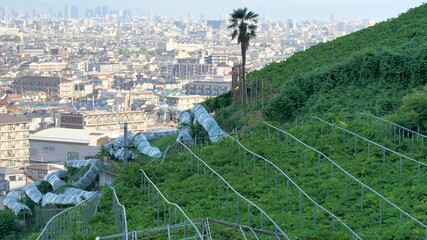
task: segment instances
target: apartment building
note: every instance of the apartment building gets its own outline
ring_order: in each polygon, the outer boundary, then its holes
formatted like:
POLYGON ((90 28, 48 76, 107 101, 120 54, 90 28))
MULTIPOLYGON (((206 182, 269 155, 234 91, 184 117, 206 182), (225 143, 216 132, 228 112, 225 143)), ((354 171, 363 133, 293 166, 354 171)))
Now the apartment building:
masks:
POLYGON ((0 167, 19 167, 23 166, 24 162, 28 161, 29 157, 29 144, 28 139, 30 128, 30 121, 14 116, 4 113, 0 113, 0 167))
POLYGON ((197 77, 209 75, 214 75, 215 71, 214 65, 210 64, 187 63, 178 63, 171 66, 170 65, 169 71, 169 75, 175 78, 183 80, 188 79, 193 79, 197 77))
POLYGON ((28 76, 27 76, 22 77, 18 78, 13 81, 13 87, 16 93, 22 94, 28 91, 37 91, 46 92, 48 99, 59 99, 60 96, 64 97, 68 94, 69 96, 71 89, 70 85, 73 82, 70 80, 57 77, 28 76), (62 92, 60 91, 64 88, 62 92))
POLYGON ((217 82, 199 81, 195 81, 185 85, 185 90, 187 95, 196 95, 215 96, 227 92, 231 90, 231 82, 217 82))
POLYGON ((23 171, 13 168, 8 168, 0 167, 0 195, 6 195, 8 192, 22 189, 25 187, 26 183, 26 178, 23 171))
POLYGON ((125 112, 109 112, 87 113, 82 114, 76 113, 61 113, 59 117, 58 126, 68 128, 82 129, 103 132, 107 133, 111 138, 117 137, 123 133, 123 123, 128 122, 128 130, 135 133, 148 130, 149 129, 156 125, 156 121, 149 117, 146 112, 142 111, 127 111, 125 112))
POLYGON ((60 71, 66 68, 67 67, 67 63, 65 62, 50 62, 38 63, 34 62, 29 64, 29 70, 36 71, 60 71))
POLYGON ((159 96, 157 96, 154 92, 150 91, 146 91, 142 90, 144 91, 132 91, 128 94, 130 94, 130 102, 132 103, 138 101, 151 102, 151 104, 158 105, 159 103, 159 96))
POLYGON ((208 96, 192 95, 184 95, 180 96, 170 96, 166 97, 166 102, 171 109, 179 110, 180 111, 190 109, 195 105, 202 102, 208 98, 210 98, 208 96))

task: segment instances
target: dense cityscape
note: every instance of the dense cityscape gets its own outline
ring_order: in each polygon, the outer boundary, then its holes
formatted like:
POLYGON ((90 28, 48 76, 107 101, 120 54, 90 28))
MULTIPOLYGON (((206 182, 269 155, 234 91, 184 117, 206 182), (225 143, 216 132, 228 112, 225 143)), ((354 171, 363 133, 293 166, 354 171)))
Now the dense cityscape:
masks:
POLYGON ((95 3, 60 1, 51 4, 46 0, 37 8, 21 4, 0 6, 0 239, 173 239, 245 239, 289 239, 293 238, 346 239, 378 238, 391 239, 426 236, 423 211, 426 193, 412 185, 423 184, 427 164, 416 159, 424 158, 426 85, 425 70, 425 28, 417 26, 425 19, 426 4, 383 22, 372 19, 350 20, 334 16, 332 8, 328 19, 306 19, 284 16, 280 19, 246 8, 231 9, 218 17, 197 16, 190 10, 182 17, 164 16, 147 7, 142 15, 139 7, 129 8, 133 1, 129 0, 120 9, 111 2, 95 3))

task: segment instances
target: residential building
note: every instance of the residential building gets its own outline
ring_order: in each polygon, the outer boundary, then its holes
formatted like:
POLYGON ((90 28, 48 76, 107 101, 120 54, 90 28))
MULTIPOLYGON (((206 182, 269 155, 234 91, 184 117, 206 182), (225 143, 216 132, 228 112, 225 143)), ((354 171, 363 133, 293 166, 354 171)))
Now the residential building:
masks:
POLYGON ((41 91, 47 94, 48 99, 56 99, 60 97, 61 89, 65 87, 63 95, 67 92, 69 92, 69 84, 68 84, 71 80, 61 78, 57 77, 52 77, 30 76, 24 76, 19 78, 18 78, 13 81, 13 88, 15 89, 15 93, 23 94, 27 91, 41 91))
POLYGON ((0 167, 18 167, 23 166, 24 162, 28 161, 28 147, 29 149, 28 139, 30 128, 30 121, 11 115, 4 113, 0 113, 0 167))
POLYGON ((49 163, 50 164, 40 163, 33 163, 26 166, 26 176, 32 180, 35 181, 43 180, 45 175, 52 173, 61 169, 64 169, 64 165, 57 164, 53 164, 49 163))
POLYGON ((231 82, 219 82, 199 81, 195 81, 185 85, 186 94, 189 95, 196 95, 215 96, 227 92, 231 90, 231 82))
POLYGON ((157 96, 154 92, 150 91, 130 91, 130 102, 132 103, 138 101, 150 102, 150 103, 154 105, 158 105, 159 103, 159 96, 157 96))
POLYGON ((78 129, 60 128, 50 128, 35 133, 29 136, 30 152, 30 163, 63 163, 68 160, 83 159, 96 155, 99 151, 99 147, 108 142, 108 136, 104 133, 96 131, 78 129))
POLYGON ((24 188, 26 184, 26 178, 24 172, 20 170, 14 168, 10 168, 0 167, 0 195, 6 195, 9 191, 19 190, 24 188))
POLYGON ((60 113, 58 124, 58 126, 65 128, 69 128, 82 129, 108 133, 109 137, 113 138, 118 136, 123 133, 123 123, 126 122, 128 123, 128 130, 135 133, 145 131, 151 127, 155 126, 156 122, 148 116, 146 112, 142 111, 128 111, 124 112, 108 112, 86 113, 60 113))
POLYGON ((122 134, 123 130, 123 123, 128 122, 128 130, 132 132, 138 132, 145 131, 157 123, 150 118, 149 118, 146 112, 142 111, 128 111, 126 112, 106 112, 96 113, 84 114, 84 128, 88 130, 108 132, 110 137, 116 137, 122 134))
POLYGON ((195 79, 193 78, 209 75, 213 75, 215 72, 214 66, 211 64, 207 64, 187 63, 179 63, 172 65, 169 69, 169 75, 175 78, 182 79, 180 80, 191 79, 195 79))
POLYGON ((166 102, 171 109, 181 110, 185 110, 190 109, 195 105, 198 103, 202 102, 208 98, 210 98, 208 96, 192 95, 183 95, 181 96, 170 96, 166 97, 166 102))
POLYGON ((67 67, 67 63, 65 62, 52 62, 36 63, 34 62, 29 64, 29 70, 36 71, 60 71, 66 68, 67 67))

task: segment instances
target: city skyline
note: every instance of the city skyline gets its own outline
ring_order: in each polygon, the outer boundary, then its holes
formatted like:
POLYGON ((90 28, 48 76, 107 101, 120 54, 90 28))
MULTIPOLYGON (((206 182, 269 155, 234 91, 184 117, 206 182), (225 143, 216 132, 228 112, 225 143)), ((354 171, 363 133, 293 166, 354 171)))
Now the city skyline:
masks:
POLYGON ((201 17, 215 19, 227 17, 233 9, 247 6, 251 10, 275 20, 288 18, 301 19, 328 19, 332 13, 336 19, 341 19, 356 20, 367 19, 384 20, 388 18, 397 17, 399 13, 405 12, 410 8, 416 7, 422 4, 424 0, 410 0, 406 1, 388 0, 377 0, 374 2, 368 0, 352 1, 324 0, 326 1, 302 0, 295 2, 274 0, 260 4, 259 1, 251 0, 243 2, 235 1, 217 0, 214 4, 191 0, 184 0, 174 3, 164 0, 159 0, 155 2, 149 1, 125 0, 120 1, 108 0, 59 0, 34 0, 29 2, 25 0, 15 0, 17 1, 3 3, 1 7, 24 11, 35 10, 43 12, 49 9, 57 11, 63 12, 65 4, 78 6, 82 17, 86 8, 94 8, 98 6, 108 6, 110 10, 115 10, 119 9, 130 10, 134 16, 148 15, 149 11, 156 15, 166 16, 176 18, 187 17, 191 11, 195 19, 201 17))

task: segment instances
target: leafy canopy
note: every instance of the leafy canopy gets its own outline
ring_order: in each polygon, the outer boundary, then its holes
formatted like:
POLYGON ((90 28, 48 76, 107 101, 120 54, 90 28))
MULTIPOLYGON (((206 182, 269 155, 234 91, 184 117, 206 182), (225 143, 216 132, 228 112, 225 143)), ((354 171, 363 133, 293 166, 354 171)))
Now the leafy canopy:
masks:
POLYGON ((241 44, 247 47, 249 46, 249 41, 255 37, 256 37, 256 32, 258 20, 258 14, 254 13, 255 12, 250 11, 246 8, 241 8, 233 10, 233 13, 230 14, 230 18, 229 20, 230 24, 227 29, 234 29, 231 36, 233 40, 237 38, 237 44, 241 44))

